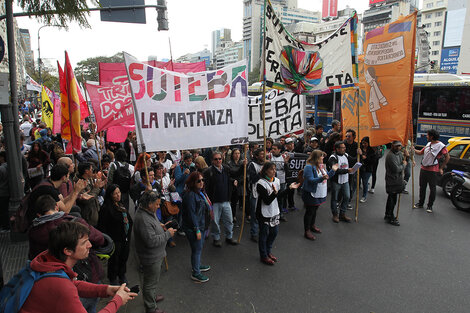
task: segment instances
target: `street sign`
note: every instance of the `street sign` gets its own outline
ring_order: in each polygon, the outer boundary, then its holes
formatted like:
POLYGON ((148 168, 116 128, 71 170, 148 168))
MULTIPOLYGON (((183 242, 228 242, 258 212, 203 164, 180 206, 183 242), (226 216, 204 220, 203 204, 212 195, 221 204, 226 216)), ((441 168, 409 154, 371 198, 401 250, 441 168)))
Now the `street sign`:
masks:
POLYGON ((139 23, 146 24, 145 8, 133 9, 117 9, 113 10, 112 8, 115 7, 131 6, 140 5, 145 5, 145 0, 101 0, 100 4, 102 8, 110 8, 109 10, 104 9, 100 11, 101 21, 119 22, 132 23, 139 23))
POLYGON ((4 57, 5 53, 5 43, 2 37, 0 35, 0 63, 1 63, 4 57))

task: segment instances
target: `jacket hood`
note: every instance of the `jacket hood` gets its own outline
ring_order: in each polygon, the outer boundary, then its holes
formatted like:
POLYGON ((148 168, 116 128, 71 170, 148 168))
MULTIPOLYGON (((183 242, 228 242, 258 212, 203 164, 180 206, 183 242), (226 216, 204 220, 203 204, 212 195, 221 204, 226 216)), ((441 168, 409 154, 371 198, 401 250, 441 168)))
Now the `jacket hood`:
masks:
POLYGON ((76 277, 77 275, 70 267, 50 254, 47 249, 41 253, 37 256, 31 261, 31 267, 34 271, 43 272, 51 272, 60 270, 60 269, 64 270, 67 275, 72 279, 76 277))

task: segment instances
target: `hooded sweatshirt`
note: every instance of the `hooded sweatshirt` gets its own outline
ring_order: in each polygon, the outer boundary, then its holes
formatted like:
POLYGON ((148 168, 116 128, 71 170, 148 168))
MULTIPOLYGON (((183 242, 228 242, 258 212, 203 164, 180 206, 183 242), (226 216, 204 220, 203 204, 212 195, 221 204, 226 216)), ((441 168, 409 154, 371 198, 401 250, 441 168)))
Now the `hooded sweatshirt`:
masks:
MULTIPOLYGON (((53 256, 48 251, 44 251, 31 261, 31 268, 36 271, 41 272, 48 272, 64 270, 70 279, 59 277, 48 277, 41 279, 35 283, 26 301, 20 311, 20 313, 37 313, 41 312, 48 313, 60 313, 64 312, 71 313, 87 313, 80 301, 79 297, 90 298, 102 297, 103 298, 108 297, 106 292, 108 285, 98 285, 76 280, 76 275, 70 267, 53 256)), ((115 295, 108 305, 99 312, 104 313, 116 312, 122 304, 121 296, 115 295)))

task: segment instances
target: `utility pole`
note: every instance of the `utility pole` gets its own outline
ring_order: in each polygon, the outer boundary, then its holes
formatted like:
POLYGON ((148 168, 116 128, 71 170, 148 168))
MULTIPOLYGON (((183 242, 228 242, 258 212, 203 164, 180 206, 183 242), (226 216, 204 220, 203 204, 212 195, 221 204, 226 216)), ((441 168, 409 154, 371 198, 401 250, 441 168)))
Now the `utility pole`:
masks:
MULTIPOLYGON (((5 139, 8 169, 8 180, 10 193, 9 210, 9 215, 12 216, 17 210, 24 195, 24 181, 22 167, 22 157, 20 149, 18 112, 17 73, 16 54, 13 13, 13 0, 5 0, 6 14, 7 43, 9 66, 10 90, 10 103, 6 106, 1 106, 2 121, 5 139)), ((10 234, 12 241, 17 241, 22 237, 12 231, 10 234)))

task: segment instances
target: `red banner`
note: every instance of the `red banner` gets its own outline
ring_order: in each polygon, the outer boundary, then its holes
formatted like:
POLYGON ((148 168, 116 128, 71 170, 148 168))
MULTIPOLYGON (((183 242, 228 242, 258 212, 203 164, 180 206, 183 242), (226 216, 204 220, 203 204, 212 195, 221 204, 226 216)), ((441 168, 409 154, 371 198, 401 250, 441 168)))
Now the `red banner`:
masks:
POLYGON ((338 15, 338 10, 337 12, 338 4, 338 0, 330 0, 330 9, 329 16, 332 17, 337 17, 338 15))
POLYGON ((86 88, 89 94, 93 110, 95 114, 98 132, 109 128, 110 127, 120 125, 134 125, 134 115, 131 94, 129 88, 128 80, 126 76, 114 80, 115 85, 105 86, 86 84, 86 88))
POLYGON ((66 82, 68 103, 69 122, 70 134, 71 139, 66 149, 66 153, 81 152, 81 133, 80 124, 81 118, 80 109, 81 103, 79 95, 80 94, 77 81, 73 72, 72 68, 67 52, 64 53, 66 58, 65 63, 64 74, 66 82))
MULTIPOLYGON (((113 81, 116 79, 121 81, 121 77, 125 76, 127 79, 127 75, 124 63, 99 63, 99 79, 100 85, 104 86, 109 85, 114 85, 113 81)), ((178 63, 170 61, 166 62, 155 61, 145 62, 152 66, 176 72, 183 73, 193 73, 202 72, 206 71, 205 63, 204 61, 193 63, 178 63)))

